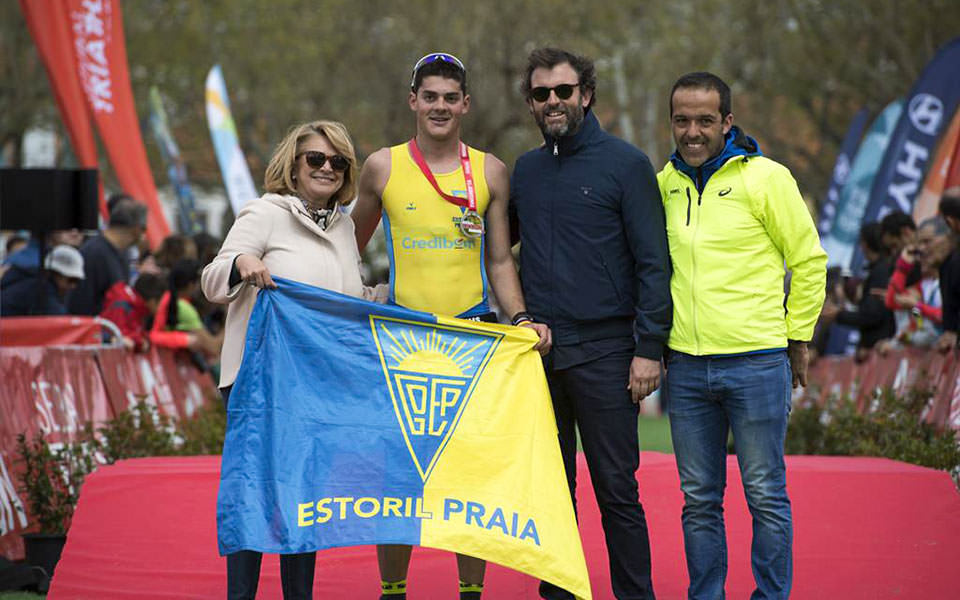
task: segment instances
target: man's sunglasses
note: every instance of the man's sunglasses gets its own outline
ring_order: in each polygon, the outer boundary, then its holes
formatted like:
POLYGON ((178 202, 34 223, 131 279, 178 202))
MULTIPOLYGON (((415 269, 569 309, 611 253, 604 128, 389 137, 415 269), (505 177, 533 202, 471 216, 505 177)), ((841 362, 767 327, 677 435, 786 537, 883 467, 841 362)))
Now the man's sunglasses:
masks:
POLYGON ((549 98, 551 92, 554 92, 559 99, 566 100, 572 96, 574 89, 578 86, 575 84, 561 84, 554 87, 536 87, 531 90, 530 94, 532 98, 538 102, 546 102, 549 98))
POLYGON ((462 62, 456 57, 451 54, 440 52, 428 54, 419 59, 413 68, 411 82, 411 88, 413 88, 418 71, 423 67, 428 64, 439 61, 451 64, 465 74, 466 70, 462 62))
POLYGON ((316 169, 322 168, 325 163, 329 160, 330 166, 332 170, 342 172, 347 170, 350 166, 350 162, 348 158, 342 155, 337 154, 329 156, 322 152, 318 151, 306 151, 296 155, 297 160, 301 155, 305 157, 306 162, 309 167, 316 169))

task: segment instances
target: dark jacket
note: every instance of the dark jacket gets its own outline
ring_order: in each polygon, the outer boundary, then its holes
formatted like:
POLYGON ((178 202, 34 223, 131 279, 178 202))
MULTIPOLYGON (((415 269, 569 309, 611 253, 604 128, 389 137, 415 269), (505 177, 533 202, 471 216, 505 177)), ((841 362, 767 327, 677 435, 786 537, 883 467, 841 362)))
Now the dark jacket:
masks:
POLYGON ((37 276, 41 272, 40 244, 36 237, 31 237, 26 246, 7 257, 3 264, 8 266, 9 268, 0 280, 0 285, 5 288, 25 279, 31 279, 37 276))
POLYGON ((960 320, 960 249, 955 248, 939 268, 940 290, 942 301, 943 317, 942 326, 945 331, 958 332, 958 320, 960 320))
POLYGON ((520 241, 520 275, 528 311, 551 327, 556 348, 622 336, 635 336, 635 355, 659 360, 671 326, 670 267, 663 208, 655 173, 647 157, 637 148, 603 131, 594 115, 588 110, 580 130, 574 135, 556 139, 545 135, 546 144, 519 157, 511 179, 510 211, 513 228, 520 241))
POLYGON ((880 258, 868 266, 868 273, 862 284, 862 294, 856 311, 843 311, 837 314, 836 323, 857 328, 860 332, 858 347, 867 349, 871 348, 880 340, 892 338, 896 330, 893 312, 886 307, 884 296, 874 293, 877 289, 885 292, 893 269, 893 261, 888 258, 880 258))
POLYGON ((129 263, 123 252, 112 245, 101 232, 99 235, 86 241, 79 249, 84 259, 85 279, 71 292, 67 306, 70 314, 97 316, 102 310, 104 298, 108 289, 118 281, 128 282, 130 278, 129 263))
POLYGON ((0 316, 5 317, 23 316, 62 315, 66 313, 66 308, 62 299, 58 294, 56 286, 47 274, 38 273, 22 278, 8 286, 4 286, 0 295, 0 316))

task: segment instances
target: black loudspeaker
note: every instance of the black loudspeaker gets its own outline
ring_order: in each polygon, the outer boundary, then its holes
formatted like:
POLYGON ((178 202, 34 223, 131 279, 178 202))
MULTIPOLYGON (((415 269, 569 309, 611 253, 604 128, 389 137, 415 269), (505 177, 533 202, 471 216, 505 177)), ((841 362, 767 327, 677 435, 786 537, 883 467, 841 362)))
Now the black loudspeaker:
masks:
POLYGON ((99 201, 98 174, 97 169, 12 169, 2 168, 0 172, 0 229, 5 230, 21 229, 36 232, 45 232, 70 229, 98 230, 98 205, 99 201))

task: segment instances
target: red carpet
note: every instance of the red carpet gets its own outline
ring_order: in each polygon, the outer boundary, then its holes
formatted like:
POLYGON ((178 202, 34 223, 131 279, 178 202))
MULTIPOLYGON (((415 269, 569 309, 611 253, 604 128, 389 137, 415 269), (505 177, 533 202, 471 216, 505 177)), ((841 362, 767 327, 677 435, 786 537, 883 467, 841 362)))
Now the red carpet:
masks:
MULTIPOLYGON (((796 517, 794 599, 953 599, 960 595, 960 497, 947 474, 883 459, 815 457, 788 457, 788 484, 796 517)), ((87 481, 50 594, 51 600, 225 598, 225 564, 216 552, 215 503, 219 471, 219 457, 131 459, 100 470, 87 481)), ((651 532, 655 589, 660 600, 684 598, 687 581, 680 524, 681 497, 673 456, 644 452, 638 478, 651 532)), ((377 598, 378 582, 374 549, 363 547, 319 552, 315 598, 363 600, 377 598)), ((750 523, 735 462, 730 461, 726 510, 730 548, 727 592, 730 599, 748 598, 753 586, 749 563, 750 523)), ((411 600, 454 599, 457 573, 452 555, 416 548, 409 579, 411 600)), ((581 460, 580 512, 582 533, 595 599, 612 599, 599 516, 581 460)), ((536 582, 518 573, 490 565, 484 597, 490 600, 537 599, 536 582)), ((259 598, 280 598, 278 561, 274 555, 264 559, 259 598)))

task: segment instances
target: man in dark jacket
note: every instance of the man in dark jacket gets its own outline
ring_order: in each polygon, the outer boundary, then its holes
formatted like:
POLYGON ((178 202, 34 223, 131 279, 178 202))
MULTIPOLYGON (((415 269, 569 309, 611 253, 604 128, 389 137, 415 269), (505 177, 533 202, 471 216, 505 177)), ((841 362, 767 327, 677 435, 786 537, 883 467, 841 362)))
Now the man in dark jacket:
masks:
POLYGON ((102 311, 104 298, 108 289, 118 281, 130 281, 130 268, 127 253, 128 249, 139 242, 146 231, 147 215, 147 207, 127 197, 115 203, 111 209, 107 228, 99 235, 86 241, 80 249, 85 261, 86 277, 71 295, 68 304, 68 313, 95 316, 102 311))
MULTIPOLYGON (((576 485, 576 428, 580 435, 602 517, 609 555, 612 586, 617 599, 653 598, 648 532, 635 477, 639 462, 637 424, 639 402, 658 387, 662 352, 671 324, 670 270, 662 204, 654 172, 648 158, 635 147, 603 131, 591 110, 597 81, 591 60, 559 49, 547 48, 531 52, 522 86, 532 114, 544 135, 545 144, 518 159, 511 182, 511 223, 519 237, 521 281, 528 308, 536 321, 547 323, 553 331, 553 348, 544 362, 556 414, 560 443, 572 495, 576 485)), ((573 598, 566 592, 543 582, 539 592, 544 599, 573 598)))
POLYGON ((889 280, 893 270, 893 264, 882 241, 882 226, 878 223, 869 223, 860 229, 860 246, 867 263, 868 274, 862 284, 860 298, 856 310, 842 310, 836 304, 830 303, 823 308, 823 315, 826 320, 832 319, 839 324, 857 328, 860 333, 857 356, 858 361, 865 359, 869 350, 879 341, 893 337, 896 329, 893 312, 885 306, 884 297, 889 280))

